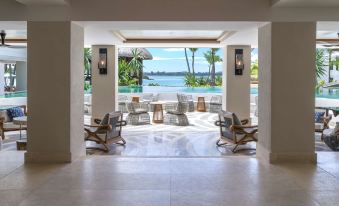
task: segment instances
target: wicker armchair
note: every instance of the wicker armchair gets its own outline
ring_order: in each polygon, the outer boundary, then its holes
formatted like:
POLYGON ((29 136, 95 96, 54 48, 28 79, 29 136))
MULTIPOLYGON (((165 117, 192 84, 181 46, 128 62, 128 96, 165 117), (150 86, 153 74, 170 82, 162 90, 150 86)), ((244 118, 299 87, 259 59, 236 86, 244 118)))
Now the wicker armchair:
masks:
POLYGON ((153 100, 153 94, 143 94, 141 100, 142 98, 142 102, 147 105, 148 111, 153 111, 152 105, 150 104, 153 100))
POLYGON ((246 126, 247 123, 248 125, 249 120, 244 120, 240 121, 236 115, 234 113, 228 112, 221 110, 219 113, 219 120, 215 122, 215 125, 220 127, 220 137, 217 142, 217 146, 222 146, 231 143, 231 144, 235 144, 235 146, 232 150, 233 153, 237 152, 237 147, 240 145, 247 144, 245 143, 253 141, 257 142, 257 138, 255 136, 259 128, 255 125, 250 126, 246 126))
POLYGON ((166 113, 164 117, 164 123, 167 124, 181 126, 185 126, 189 125, 189 122, 187 117, 185 113, 187 112, 189 107, 187 103, 180 102, 175 105, 174 109, 168 108, 166 108, 166 113))
POLYGON ((177 94, 178 102, 187 103, 188 105, 188 112, 194 112, 194 104, 192 95, 181 94, 177 94))
POLYGON ((127 112, 126 103, 128 100, 127 96, 125 95, 118 95, 118 111, 122 111, 120 112, 125 113, 127 112))
POLYGON ((94 147, 87 147, 87 149, 95 149, 102 150, 106 152, 110 151, 109 150, 108 143, 113 143, 122 145, 126 145, 126 141, 121 137, 122 126, 126 126, 126 121, 121 120, 123 117, 122 112, 111 112, 113 113, 108 113, 104 116, 102 120, 98 119, 93 120, 98 125, 85 125, 84 130, 85 128, 85 141, 92 141, 97 143, 103 145, 104 148, 94 147))
MULTIPOLYGON (((18 125, 13 124, 13 123, 10 119, 7 114, 7 110, 4 110, 0 111, 0 135, 4 141, 5 137, 5 132, 20 131, 20 126, 18 125)), ((20 105, 22 106, 17 106, 20 107, 23 111, 24 115, 28 116, 27 115, 27 110, 25 105, 20 105)), ((21 130, 27 130, 27 126, 23 125, 21 128, 21 130)))
POLYGON ((129 113, 127 117, 127 123, 132 125, 149 124, 150 124, 150 116, 148 112, 148 105, 143 103, 130 102, 128 103, 127 104, 127 109, 129 113))
POLYGON ((222 109, 222 96, 220 95, 214 95, 216 96, 212 96, 209 104, 209 112, 212 113, 217 113, 221 111, 222 109))

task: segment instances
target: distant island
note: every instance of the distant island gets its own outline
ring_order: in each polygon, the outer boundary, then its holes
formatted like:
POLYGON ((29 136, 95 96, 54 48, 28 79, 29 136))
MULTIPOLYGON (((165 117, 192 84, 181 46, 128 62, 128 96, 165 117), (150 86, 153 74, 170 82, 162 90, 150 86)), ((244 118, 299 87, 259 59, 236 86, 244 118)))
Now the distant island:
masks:
MULTIPOLYGON (((184 76, 188 73, 184 71, 182 72, 162 72, 158 71, 156 72, 150 71, 152 72, 144 72, 143 74, 148 77, 149 76, 184 76)), ((195 75, 198 76, 209 76, 209 73, 207 72, 196 72, 195 75)), ((216 76, 221 76, 222 74, 222 72, 216 72, 216 76)))

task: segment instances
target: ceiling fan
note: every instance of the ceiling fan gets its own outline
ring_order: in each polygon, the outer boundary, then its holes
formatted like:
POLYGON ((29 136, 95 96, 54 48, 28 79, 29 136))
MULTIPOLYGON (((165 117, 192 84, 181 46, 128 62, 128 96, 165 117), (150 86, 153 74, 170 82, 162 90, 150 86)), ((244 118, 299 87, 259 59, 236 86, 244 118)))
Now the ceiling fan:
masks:
POLYGON ((26 48, 26 46, 20 45, 9 45, 5 43, 6 36, 6 32, 3 30, 1 30, 0 33, 1 41, 0 48, 15 48, 17 49, 26 48))

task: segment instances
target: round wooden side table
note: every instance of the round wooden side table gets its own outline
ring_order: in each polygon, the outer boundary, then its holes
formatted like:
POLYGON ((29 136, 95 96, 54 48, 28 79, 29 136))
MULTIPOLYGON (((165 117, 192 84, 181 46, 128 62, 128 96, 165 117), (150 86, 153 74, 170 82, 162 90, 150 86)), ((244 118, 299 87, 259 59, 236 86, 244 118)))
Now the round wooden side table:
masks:
POLYGON ((133 96, 132 98, 132 102, 139 103, 139 97, 137 96, 133 96))
POLYGON ((163 117, 163 109, 162 104, 163 106, 164 102, 151 102, 150 104, 154 105, 153 116, 152 122, 155 123, 163 123, 164 118, 163 117))
POLYGON ((203 97, 198 97, 197 110, 197 111, 202 112, 206 112, 205 98, 203 97))

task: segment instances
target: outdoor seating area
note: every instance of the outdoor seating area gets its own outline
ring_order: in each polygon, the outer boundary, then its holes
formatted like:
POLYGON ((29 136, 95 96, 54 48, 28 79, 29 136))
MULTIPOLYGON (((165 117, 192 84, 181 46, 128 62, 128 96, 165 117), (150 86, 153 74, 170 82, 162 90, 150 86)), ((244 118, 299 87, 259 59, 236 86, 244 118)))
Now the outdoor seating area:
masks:
POLYGON ((153 112, 153 116, 152 123, 161 123, 180 126, 189 126, 189 121, 186 115, 187 111, 188 112, 200 111, 205 112, 207 108, 209 112, 216 113, 220 111, 222 107, 222 99, 221 95, 212 95, 209 97, 208 104, 205 101, 205 97, 196 96, 197 100, 194 100, 193 95, 189 94, 179 94, 181 93, 173 94, 146 94, 148 93, 136 96, 130 95, 130 96, 118 94, 118 107, 119 111, 128 113, 127 118, 127 123, 133 125, 148 124, 151 122, 149 112, 153 112), (199 106, 203 102, 204 108, 202 111, 199 106), (163 109, 166 113, 164 114, 163 109))

